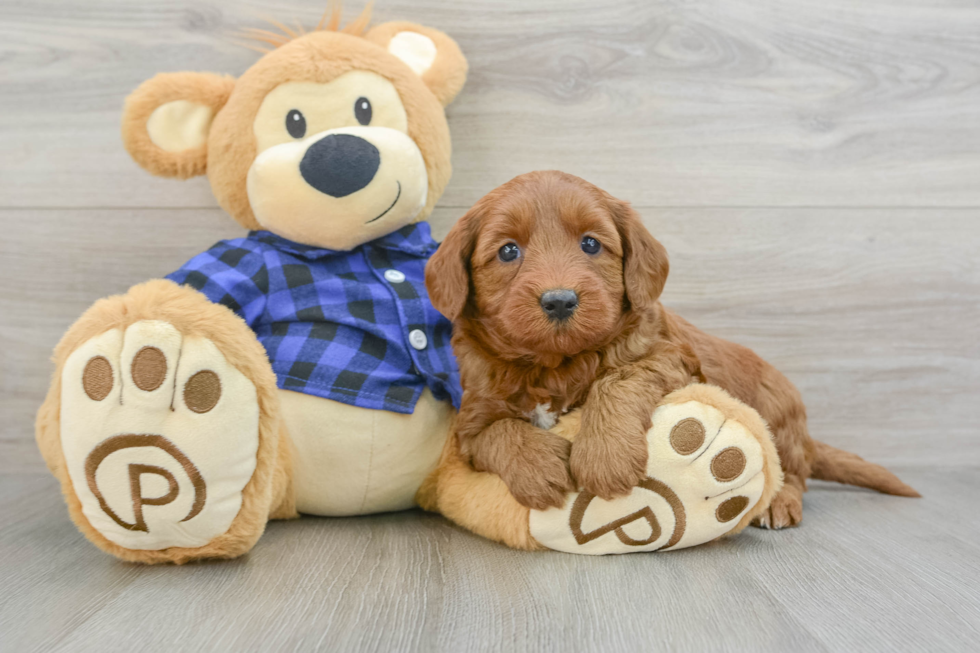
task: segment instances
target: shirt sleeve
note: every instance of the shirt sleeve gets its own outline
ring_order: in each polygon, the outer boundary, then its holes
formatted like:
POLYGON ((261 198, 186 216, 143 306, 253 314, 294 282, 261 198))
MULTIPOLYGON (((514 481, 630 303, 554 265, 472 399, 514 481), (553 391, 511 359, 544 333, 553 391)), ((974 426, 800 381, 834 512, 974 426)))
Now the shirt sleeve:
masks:
POLYGON ((166 278, 176 283, 192 287, 204 294, 213 302, 227 306, 246 321, 251 326, 264 313, 268 291, 268 271, 260 244, 246 239, 219 241, 208 250, 196 256, 166 278))

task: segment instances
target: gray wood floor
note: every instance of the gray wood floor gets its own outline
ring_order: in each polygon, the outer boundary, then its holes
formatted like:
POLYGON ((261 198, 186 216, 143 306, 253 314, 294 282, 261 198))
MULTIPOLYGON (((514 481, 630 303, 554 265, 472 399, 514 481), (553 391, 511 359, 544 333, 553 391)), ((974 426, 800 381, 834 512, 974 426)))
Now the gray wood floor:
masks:
POLYGON ((517 552, 465 533, 434 515, 414 511, 371 517, 273 523, 249 556, 231 562, 148 568, 120 563, 100 553, 78 535, 65 515, 53 480, 36 474, 1 477, 0 532, 0 648, 6 651, 248 650, 492 651, 515 650, 975 651, 980 625, 979 526, 975 517, 976 470, 900 470, 927 497, 917 502, 816 483, 808 495, 804 527, 782 533, 750 529, 736 539, 672 553, 595 558, 565 554, 517 552))
POLYGON ((306 650, 314 648, 381 650, 976 650, 980 629, 980 524, 974 503, 980 484, 980 8, 974 0, 618 0, 381 0, 376 20, 410 19, 442 28, 456 37, 471 63, 470 82, 448 113, 454 138, 454 177, 431 222, 439 236, 483 193, 519 172, 556 167, 585 177, 636 204, 673 259, 664 301, 706 330, 751 346, 786 372, 804 393, 815 437, 892 466, 926 496, 913 502, 820 483, 807 496, 804 525, 786 534, 750 531, 730 542, 669 554, 602 558, 512 552, 465 533, 433 515, 419 513, 273 524, 250 556, 237 562, 149 569, 120 563, 98 552, 74 530, 32 441, 32 422, 51 373, 48 357, 59 336, 93 300, 170 271, 218 239, 242 233, 217 207, 204 180, 176 182, 149 178, 128 159, 117 136, 121 101, 142 80, 164 70, 243 71, 256 56, 236 43, 235 32, 267 16, 316 22, 320 1, 0 0, 0 516, 0 650, 306 650))

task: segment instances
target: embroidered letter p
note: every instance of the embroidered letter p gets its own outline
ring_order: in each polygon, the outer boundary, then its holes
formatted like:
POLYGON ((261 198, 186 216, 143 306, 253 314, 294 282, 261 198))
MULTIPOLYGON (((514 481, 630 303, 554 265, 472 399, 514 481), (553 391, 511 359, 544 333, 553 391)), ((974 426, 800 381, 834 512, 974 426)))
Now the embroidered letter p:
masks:
POLYGON ((130 531, 150 532, 143 515, 143 506, 162 506, 173 502, 179 495, 179 485, 173 474, 165 468, 155 465, 132 463, 128 465, 129 488, 133 509, 134 521, 130 523, 124 520, 110 507, 98 485, 96 474, 101 464, 108 456, 121 450, 136 447, 154 447, 163 451, 178 462, 190 480, 194 490, 194 498, 189 512, 181 521, 188 521, 200 513, 206 503, 206 485, 199 471, 183 452, 163 436, 130 434, 111 437, 98 444, 87 457, 85 465, 87 485, 102 509, 116 524, 130 531), (142 481, 143 475, 157 475, 165 480, 169 489, 160 496, 144 496, 142 481))

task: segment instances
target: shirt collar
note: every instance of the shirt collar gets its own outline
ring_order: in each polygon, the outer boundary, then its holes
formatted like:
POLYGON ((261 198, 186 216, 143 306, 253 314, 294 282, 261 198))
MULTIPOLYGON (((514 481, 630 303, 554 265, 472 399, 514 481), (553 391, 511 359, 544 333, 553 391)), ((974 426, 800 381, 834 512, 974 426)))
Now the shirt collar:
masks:
POLYGON ((271 232, 263 230, 250 231, 249 237, 291 254, 311 260, 335 256, 345 256, 368 247, 375 247, 398 251, 414 256, 427 257, 438 247, 438 243, 432 239, 430 226, 426 221, 404 226, 400 229, 348 251, 327 249, 306 245, 288 240, 271 232))

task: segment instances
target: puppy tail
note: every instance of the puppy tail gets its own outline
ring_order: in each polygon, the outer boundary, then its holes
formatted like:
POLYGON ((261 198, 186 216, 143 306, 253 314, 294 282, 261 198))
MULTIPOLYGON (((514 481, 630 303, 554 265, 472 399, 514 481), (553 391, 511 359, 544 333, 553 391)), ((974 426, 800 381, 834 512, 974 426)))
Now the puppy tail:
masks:
POLYGON ((908 497, 921 497, 918 492, 903 482, 899 478, 882 466, 868 462, 856 455, 814 440, 815 454, 811 470, 811 478, 864 487, 887 494, 908 497))

